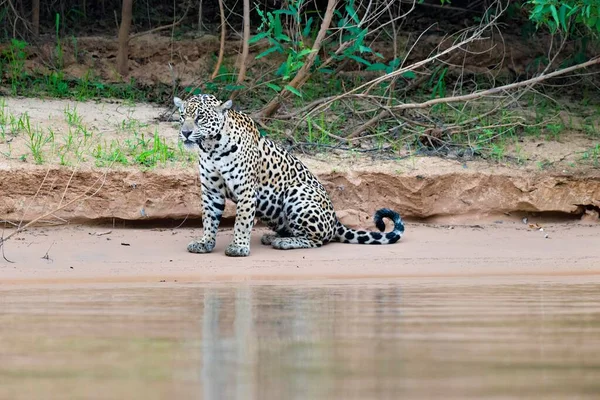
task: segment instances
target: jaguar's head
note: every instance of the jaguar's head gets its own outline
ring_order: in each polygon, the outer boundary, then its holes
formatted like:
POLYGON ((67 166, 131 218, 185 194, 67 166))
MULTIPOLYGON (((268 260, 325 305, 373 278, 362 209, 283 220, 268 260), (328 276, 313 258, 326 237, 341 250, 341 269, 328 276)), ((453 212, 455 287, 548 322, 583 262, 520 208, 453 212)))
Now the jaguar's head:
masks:
POLYGON ((221 102, 215 96, 204 94, 194 96, 184 102, 181 98, 174 97, 174 104, 179 108, 181 126, 179 138, 188 149, 196 149, 199 145, 201 140, 215 137, 221 132, 224 126, 227 112, 232 106, 232 101, 221 102))

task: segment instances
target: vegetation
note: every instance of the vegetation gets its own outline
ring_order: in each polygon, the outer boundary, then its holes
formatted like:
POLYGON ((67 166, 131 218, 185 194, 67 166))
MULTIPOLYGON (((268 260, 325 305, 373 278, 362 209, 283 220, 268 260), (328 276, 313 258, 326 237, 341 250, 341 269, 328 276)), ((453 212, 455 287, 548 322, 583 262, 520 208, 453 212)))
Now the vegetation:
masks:
POLYGON ((66 166, 91 163, 97 166, 117 165, 147 168, 177 164, 190 164, 193 158, 191 153, 186 151, 181 144, 164 138, 159 134, 158 129, 133 118, 127 117, 120 121, 113 123, 114 129, 108 132, 101 132, 87 125, 76 108, 66 107, 64 111, 64 121, 66 128, 58 133, 50 127, 44 127, 32 123, 27 112, 18 115, 11 113, 4 100, 0 100, 0 145, 5 144, 7 150, 3 153, 4 157, 29 161, 39 164, 50 162, 66 166), (18 146, 20 138, 26 147, 18 146))
MULTIPOLYGON (((116 98, 131 102, 154 101, 167 106, 174 94, 212 93, 222 98, 232 97, 260 123, 264 133, 309 150, 332 148, 385 153, 397 158, 422 154, 507 160, 507 148, 515 148, 513 160, 520 163, 519 142, 526 135, 558 140, 574 129, 559 115, 562 110, 579 115, 580 109, 596 102, 600 22, 600 3, 595 0, 543 0, 482 2, 423 0, 410 3, 379 0, 329 0, 325 2, 291 0, 278 4, 222 1, 215 5, 188 1, 172 4, 150 1, 143 4, 125 0, 104 0, 98 3, 63 0, 52 2, 0 0, 1 35, 4 44, 0 45, 0 91, 12 96, 46 96, 81 100, 116 98), (215 50, 210 73, 199 74, 196 80, 180 79, 180 65, 185 56, 171 54, 169 83, 141 84, 131 76, 130 46, 137 38, 168 31, 171 41, 198 40, 207 33, 220 33, 220 45, 215 50), (100 71, 82 60, 91 58, 81 47, 81 37, 87 34, 101 34, 113 37, 115 45, 113 71, 100 71), (537 55, 525 65, 510 65, 510 56, 495 57, 509 32, 522 32, 515 40, 526 46, 537 45, 537 55), (486 57, 499 62, 495 65, 468 69, 486 57), (85 73, 72 74, 66 64, 86 67, 85 73), (239 36, 232 37, 231 30, 239 29, 239 36), (114 22, 115 15, 121 15, 116 27, 114 22), (433 25, 442 32, 433 33, 433 25)), ((76 110, 65 110, 69 128, 67 135, 31 126, 27 115, 4 114, 0 140, 7 142, 6 136, 25 135, 30 153, 25 158, 41 164, 49 159, 45 149, 52 148, 63 165, 92 156, 97 164, 117 163, 150 167, 188 158, 178 148, 169 145, 157 134, 123 127, 124 138, 100 139, 76 117, 76 110)), ((597 141, 599 109, 583 113, 578 129, 597 141)), ((582 160, 597 160, 597 145, 582 155, 582 160)))

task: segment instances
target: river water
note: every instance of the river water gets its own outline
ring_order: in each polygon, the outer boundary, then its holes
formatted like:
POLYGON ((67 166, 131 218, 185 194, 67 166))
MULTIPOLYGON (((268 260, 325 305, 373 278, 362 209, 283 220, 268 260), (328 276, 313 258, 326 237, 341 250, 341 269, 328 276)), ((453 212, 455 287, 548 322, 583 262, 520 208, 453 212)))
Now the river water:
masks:
POLYGON ((416 279, 373 281, 208 284, 173 282, 154 284, 109 284, 29 286, 0 286, 0 399, 295 399, 544 398, 600 398, 600 277, 543 278, 503 279, 416 279))

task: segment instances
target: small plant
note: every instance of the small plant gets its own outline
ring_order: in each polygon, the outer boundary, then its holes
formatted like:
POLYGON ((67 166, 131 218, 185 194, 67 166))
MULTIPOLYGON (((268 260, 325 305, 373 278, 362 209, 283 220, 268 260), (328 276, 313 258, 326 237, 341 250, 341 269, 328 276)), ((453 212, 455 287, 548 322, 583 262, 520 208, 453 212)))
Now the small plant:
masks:
POLYGON ((114 140, 108 146, 105 140, 103 148, 102 144, 98 144, 92 153, 96 160, 96 166, 102 167, 103 166, 111 165, 115 163, 119 163, 123 165, 129 165, 128 159, 123 153, 120 145, 118 141, 114 140))
POLYGON ((27 46, 27 42, 13 38, 8 48, 3 52, 8 61, 8 73, 11 84, 12 95, 17 95, 20 83, 25 78, 25 71, 24 67, 27 56, 25 49, 27 46))
POLYGON ((56 39, 57 41, 54 54, 55 56, 56 64, 55 64, 57 69, 62 69, 64 65, 64 54, 63 49, 60 38, 60 14, 56 12, 55 21, 55 25, 56 39))
POLYGON ((539 26, 544 25, 548 27, 553 33, 558 31, 569 32, 576 24, 584 26, 593 32, 600 33, 600 23, 597 22, 600 18, 600 3, 595 0, 563 0, 559 2, 555 0, 530 0, 526 3, 533 8, 530 14, 530 19, 539 26))
POLYGON ((124 120, 119 124, 119 129, 124 132, 133 133, 131 134, 137 135, 139 131, 140 130, 144 128, 148 127, 148 124, 142 122, 136 119, 132 118, 128 118, 124 120))
POLYGON ((6 136, 7 133, 6 128, 8 125, 9 118, 9 114, 6 108, 7 108, 6 103, 4 99, 0 99, 0 139, 1 137, 3 143, 7 141, 6 136))
POLYGON ((596 167, 600 166, 600 143, 599 143, 594 146, 583 153, 582 158, 582 160, 588 161, 592 163, 596 167))
POLYGON ((44 134, 44 132, 38 128, 33 127, 31 126, 29 116, 25 113, 24 125, 24 129, 26 134, 27 142, 27 146, 30 150, 34 160, 35 164, 41 164, 44 162, 43 151, 44 146, 50 142, 54 142, 54 134, 52 130, 49 130, 48 134, 44 134))
POLYGON ((158 134, 159 133, 155 132, 150 146, 135 157, 136 162, 147 167, 151 167, 155 166, 159 163, 165 164, 169 161, 173 161, 175 153, 158 134))
POLYGON ((548 131, 548 140, 556 140, 556 141, 560 140, 560 134, 565 130, 565 126, 561 123, 555 123, 553 124, 548 124, 547 123, 546 128, 548 131))
POLYGON ((83 135, 85 143, 90 137, 91 139, 92 134, 84 124, 83 125, 82 116, 78 114, 76 107, 72 108, 67 105, 64 111, 65 119, 69 126, 76 129, 76 134, 83 135))
POLYGON ((325 119, 325 114, 321 113, 317 121, 309 116, 306 120, 308 128, 308 135, 306 139, 309 143, 314 143, 328 145, 331 143, 331 139, 328 133, 332 128, 327 126, 327 123, 325 119))
POLYGON ((506 149, 504 143, 498 142, 500 143, 492 143, 491 145, 491 149, 490 156, 494 159, 498 161, 502 161, 504 158, 506 149))
POLYGON ((82 117, 77 113, 77 111, 76 107, 72 108, 72 110, 68 104, 64 111, 65 119, 69 126, 73 127, 77 127, 81 125, 82 121, 82 117))

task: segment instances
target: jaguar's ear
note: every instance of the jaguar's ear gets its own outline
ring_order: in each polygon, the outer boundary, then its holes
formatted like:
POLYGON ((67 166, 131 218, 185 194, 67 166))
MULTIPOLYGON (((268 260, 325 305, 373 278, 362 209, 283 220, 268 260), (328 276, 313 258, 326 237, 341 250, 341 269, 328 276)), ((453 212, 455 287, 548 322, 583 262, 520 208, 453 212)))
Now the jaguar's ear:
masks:
POLYGON ((223 113, 228 110, 232 108, 233 102, 232 104, 232 100, 228 100, 216 108, 223 113))
POLYGON ((182 111, 183 111, 185 107, 184 108, 184 104, 183 100, 178 97, 174 97, 174 101, 173 99, 175 106, 177 106, 181 112, 182 111))

